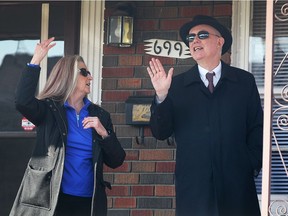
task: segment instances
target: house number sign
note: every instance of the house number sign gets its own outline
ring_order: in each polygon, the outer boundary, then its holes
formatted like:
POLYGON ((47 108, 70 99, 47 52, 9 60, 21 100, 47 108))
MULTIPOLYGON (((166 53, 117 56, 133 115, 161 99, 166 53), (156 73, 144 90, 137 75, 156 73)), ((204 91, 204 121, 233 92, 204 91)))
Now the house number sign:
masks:
POLYGON ((175 41, 159 39, 150 39, 143 42, 147 43, 143 46, 146 46, 145 50, 147 55, 148 54, 151 55, 167 57, 176 58, 186 59, 191 57, 189 49, 184 42, 179 41, 175 41))

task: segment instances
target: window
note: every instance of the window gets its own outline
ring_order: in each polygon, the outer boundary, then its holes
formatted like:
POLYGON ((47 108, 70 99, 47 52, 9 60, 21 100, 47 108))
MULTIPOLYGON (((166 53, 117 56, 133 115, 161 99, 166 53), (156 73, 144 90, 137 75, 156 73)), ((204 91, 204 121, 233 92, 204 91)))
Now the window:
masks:
MULTIPOLYGON (((23 132, 24 128, 22 124, 24 119, 18 111, 16 111, 14 103, 15 94, 15 90, 22 71, 27 63, 31 60, 36 44, 40 41, 41 35, 41 26, 49 24, 48 29, 49 37, 54 36, 57 45, 50 50, 48 54, 47 75, 49 77, 49 72, 55 64, 64 54, 64 49, 66 54, 75 54, 79 52, 80 2, 49 2, 49 20, 42 19, 42 2, 18 2, 8 3, 6 2, 0 3, 0 92, 0 119, 0 132, 23 132)), ((42 80, 40 76, 39 86, 44 86, 46 79, 42 80)), ((42 75, 46 70, 42 68, 42 75)))
MULTIPOLYGON (((271 180, 271 188, 272 200, 280 196, 284 195, 286 200, 288 193, 288 174, 287 172, 288 162, 288 97, 287 93, 288 87, 288 61, 287 57, 288 53, 288 17, 282 14, 281 9, 284 14, 287 7, 287 1, 283 1, 279 0, 274 2, 275 9, 274 34, 274 53, 273 62, 274 60, 273 93, 274 97, 272 106, 273 108, 272 131, 271 180)), ((263 91, 264 87, 265 55, 266 14, 266 1, 255 1, 233 1, 234 8, 238 7, 240 9, 232 13, 243 14, 238 16, 234 15, 234 38, 240 41, 232 50, 232 65, 233 63, 233 56, 235 52, 234 65, 248 70, 255 76, 256 82, 263 101, 264 95, 263 91), (237 62, 237 59, 243 51, 246 59, 241 59, 243 62, 237 62), (250 47, 247 51, 242 47, 250 47), (249 32, 249 34, 243 34, 242 32, 249 32), (250 13, 245 9, 249 8, 250 13), (243 16, 244 13, 249 16, 243 16)), ((261 173, 256 180, 257 193, 261 194, 261 186, 262 178, 261 173)))

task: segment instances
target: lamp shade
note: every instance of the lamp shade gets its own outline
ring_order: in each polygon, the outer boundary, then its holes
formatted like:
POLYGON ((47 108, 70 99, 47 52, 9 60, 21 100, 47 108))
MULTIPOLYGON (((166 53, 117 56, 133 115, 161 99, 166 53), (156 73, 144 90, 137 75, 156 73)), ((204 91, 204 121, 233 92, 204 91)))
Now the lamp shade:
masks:
POLYGON ((112 16, 108 18, 108 32, 107 37, 108 35, 107 42, 108 44, 113 46, 124 47, 130 47, 133 43, 133 17, 127 16, 112 16))

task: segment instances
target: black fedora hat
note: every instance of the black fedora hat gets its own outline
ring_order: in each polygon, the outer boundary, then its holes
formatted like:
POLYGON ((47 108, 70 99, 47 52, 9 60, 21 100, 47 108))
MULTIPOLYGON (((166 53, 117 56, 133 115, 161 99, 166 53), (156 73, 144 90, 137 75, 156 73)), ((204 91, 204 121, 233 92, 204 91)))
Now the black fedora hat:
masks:
POLYGON ((203 15, 196 15, 193 20, 183 25, 180 29, 180 34, 181 38, 185 44, 189 47, 189 42, 186 41, 186 37, 189 33, 190 29, 198 25, 204 24, 207 25, 211 26, 220 32, 221 36, 225 39, 225 42, 222 48, 222 55, 226 53, 229 49, 231 47, 232 41, 232 36, 230 32, 225 26, 221 24, 214 18, 209 16, 203 15))

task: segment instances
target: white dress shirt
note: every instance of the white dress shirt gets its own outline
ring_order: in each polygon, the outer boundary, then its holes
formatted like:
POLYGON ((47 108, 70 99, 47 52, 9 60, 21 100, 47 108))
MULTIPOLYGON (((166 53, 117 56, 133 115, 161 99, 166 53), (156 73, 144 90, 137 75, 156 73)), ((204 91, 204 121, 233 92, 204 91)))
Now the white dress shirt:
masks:
POLYGON ((215 74, 214 79, 213 77, 213 81, 214 87, 215 87, 220 79, 221 75, 221 68, 222 70, 221 60, 216 68, 215 68, 211 71, 209 71, 198 65, 198 67, 200 75, 201 80, 202 80, 206 87, 208 87, 208 81, 206 77, 206 73, 210 72, 214 72, 215 74))

